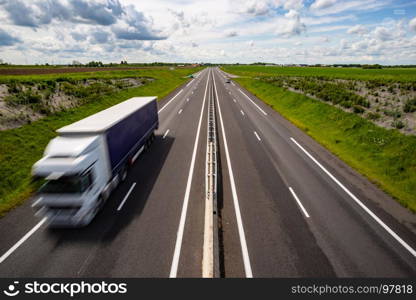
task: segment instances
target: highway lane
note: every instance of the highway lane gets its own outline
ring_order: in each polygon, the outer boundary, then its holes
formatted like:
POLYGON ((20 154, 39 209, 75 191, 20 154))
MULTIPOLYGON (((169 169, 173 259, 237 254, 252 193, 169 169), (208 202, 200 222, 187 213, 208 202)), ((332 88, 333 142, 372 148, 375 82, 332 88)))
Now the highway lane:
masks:
MULTIPOLYGON (((205 70, 201 75, 190 83, 179 88, 159 104, 160 127, 156 139, 150 150, 142 155, 130 171, 126 181, 114 192, 104 208, 91 225, 82 229, 48 229, 42 226, 0 264, 0 276, 5 277, 36 276, 55 277, 81 277, 98 276, 168 277, 170 271, 178 227, 195 137, 197 129, 195 125, 202 112, 201 108, 209 71, 205 70)), ((3 236, 8 236, 8 242, 2 241, 1 245, 3 253, 15 243, 38 222, 29 203, 0 220, 9 227, 0 226, 3 236), (28 219, 32 222, 20 222, 28 219)))
MULTIPOLYGON (((220 72, 216 70, 215 75, 226 131, 230 139, 229 145, 239 197, 253 277, 284 276, 302 276, 391 277, 410 277, 416 274, 415 257, 358 204, 307 155, 298 145, 311 149, 322 148, 291 124, 283 120, 273 110, 235 83, 227 84, 220 72)), ((374 203, 372 199, 380 193, 370 196, 360 189, 338 170, 346 167, 332 155, 325 153, 330 158, 321 163, 355 195, 390 228, 415 250, 415 235, 374 203), (325 161, 333 161, 329 166, 325 161)), ((235 256, 236 240, 225 239, 225 256, 227 261, 227 252, 235 256)), ((228 270, 232 275, 239 276, 245 275, 237 265, 228 270)), ((361 179, 367 190, 375 189, 365 179, 361 179)), ((360 177, 350 170, 353 175, 355 181, 360 177)), ((224 211, 231 219, 232 212, 224 211)), ((314 152, 318 158, 319 151, 314 152)), ((225 190, 227 182, 223 182, 225 190)))

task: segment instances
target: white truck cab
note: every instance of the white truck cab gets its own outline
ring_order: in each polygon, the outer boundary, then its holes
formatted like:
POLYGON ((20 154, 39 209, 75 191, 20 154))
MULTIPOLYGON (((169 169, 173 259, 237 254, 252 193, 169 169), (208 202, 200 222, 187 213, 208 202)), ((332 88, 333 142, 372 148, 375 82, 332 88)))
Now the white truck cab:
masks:
POLYGON ((108 155, 103 147, 102 136, 98 135, 96 136, 71 136, 57 137, 50 142, 45 151, 44 157, 33 166, 32 172, 35 177, 44 178, 45 182, 38 192, 39 200, 36 205, 42 208, 43 213, 49 220, 54 226, 65 225, 81 226, 90 222, 95 215, 102 201, 97 201, 110 178, 110 167, 106 164, 109 160, 105 157, 108 155))

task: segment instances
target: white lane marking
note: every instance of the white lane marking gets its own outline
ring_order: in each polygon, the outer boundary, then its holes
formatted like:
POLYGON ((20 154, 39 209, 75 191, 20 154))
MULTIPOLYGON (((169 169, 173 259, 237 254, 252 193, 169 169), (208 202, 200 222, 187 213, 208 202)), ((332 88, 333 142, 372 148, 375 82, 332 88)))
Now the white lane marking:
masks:
POLYGON ((189 98, 187 98, 186 101, 189 102, 189 98))
POLYGON ((236 103, 236 99, 233 99, 234 103, 236 103))
POLYGON ((120 211, 122 208, 127 199, 136 185, 136 182, 134 182, 125 196, 117 209, 117 211, 120 211))
POLYGON ((230 83, 234 86, 236 85, 232 82, 230 83))
POLYGON ((241 109, 240 111, 243 116, 245 115, 245 114, 241 109))
POLYGON ((294 191, 290 186, 289 189, 292 195, 295 199, 298 204, 306 217, 308 218, 310 217, 308 213, 302 204, 298 197, 294 191))
POLYGON ((261 139, 255 130, 254 133, 256 137, 260 142, 261 140, 261 139))
POLYGON ((255 105, 263 114, 267 116, 267 113, 256 104, 253 100, 240 89, 239 90, 250 102, 251 100, 251 103, 255 105))
POLYGON ((416 258, 416 251, 409 245, 379 218, 369 209, 351 192, 335 177, 323 166, 308 152, 292 137, 290 139, 319 167, 343 190, 365 211, 382 227, 407 250, 416 258))
POLYGON ((33 202, 31 206, 34 207, 44 198, 40 197, 34 202, 33 202))
POLYGON ((180 109, 178 112, 178 114, 181 114, 183 110, 184 109, 180 109))
POLYGON ((131 160, 131 163, 134 163, 138 157, 143 151, 144 149, 144 144, 137 152, 133 157, 131 160))
POLYGON ((34 233, 46 222, 47 218, 45 217, 38 223, 28 232, 16 243, 6 252, 0 257, 0 264, 6 260, 16 249, 20 246, 34 233))
POLYGON ((182 93, 183 89, 181 89, 172 99, 168 101, 169 102, 165 104, 158 112, 159 113, 163 111, 178 95, 182 93))
POLYGON ((229 174, 233 199, 239 235, 241 247, 245 272, 247 278, 252 278, 253 276, 249 256, 243 225, 242 220, 236 188, 232 168, 228 147, 222 116, 219 100, 218 94, 215 81, 215 77, 213 77, 214 87, 216 94, 218 110, 220 118, 223 139, 224 141, 224 145, 229 174))
POLYGON ((169 132, 171 130, 169 129, 168 129, 163 136, 162 139, 166 139, 165 138, 169 132))
POLYGON ((186 86, 187 87, 195 80, 191 80, 186 86))
POLYGON ((198 125, 194 146, 190 167, 188 177, 184 198, 178 231, 177 230, 177 235, 174 252, 170 273, 169 277, 174 279, 177 275, 178 265, 180 257, 181 248, 185 224, 188 205, 193 175, 198 144, 203 114, 207 92, 207 90, 209 79, 209 74, 208 74, 206 86, 198 125))

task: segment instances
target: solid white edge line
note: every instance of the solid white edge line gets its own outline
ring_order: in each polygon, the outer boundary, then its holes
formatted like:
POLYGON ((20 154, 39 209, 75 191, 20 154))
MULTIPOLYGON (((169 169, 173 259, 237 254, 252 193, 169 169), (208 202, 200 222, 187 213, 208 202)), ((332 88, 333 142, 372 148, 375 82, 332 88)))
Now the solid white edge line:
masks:
POLYGON ((136 186, 136 182, 134 182, 125 196, 117 209, 117 211, 120 211, 122 208, 124 204, 128 198, 135 186, 136 186))
POLYGON ((170 130, 171 129, 167 129, 167 130, 163 136, 162 139, 166 139, 165 138, 169 132, 170 130))
POLYGON ((216 94, 218 111, 219 113, 222 134, 224 142, 224 145, 230 180, 236 217, 241 247, 242 253, 245 272, 247 278, 252 278, 253 276, 249 256, 243 225, 242 220, 236 188, 232 168, 228 147, 224 126, 222 116, 217 89, 216 87, 215 76, 213 76, 214 87, 216 94))
POLYGON ((38 223, 28 232, 17 242, 6 252, 0 257, 0 264, 4 262, 16 249, 20 246, 34 233, 46 222, 47 218, 45 217, 38 223))
POLYGON ((260 142, 261 140, 261 139, 255 130, 254 133, 256 137, 260 142))
POLYGON ((248 96, 240 89, 238 89, 250 102, 251 100, 251 103, 255 105, 263 114, 267 116, 267 113, 262 109, 248 96))
POLYGON ((388 226, 369 209, 351 192, 336 178, 323 166, 307 151, 292 137, 291 138, 292 142, 294 143, 319 167, 345 192, 365 211, 382 227, 397 241, 407 250, 416 258, 416 251, 401 238, 388 226))
POLYGON ((195 80, 191 80, 186 86, 187 87, 195 80))
POLYGON ((158 112, 159 113, 163 111, 178 95, 182 93, 183 89, 181 89, 172 99, 168 101, 169 102, 165 104, 158 112))
POLYGON ((289 189, 292 195, 300 207, 306 217, 308 218, 310 217, 308 213, 304 207, 294 191, 290 186, 289 189))
POLYGON ((204 108, 209 80, 209 72, 208 74, 207 81, 204 95, 203 102, 201 109, 200 117, 197 130, 194 146, 190 167, 188 177, 183 203, 177 235, 172 263, 169 278, 176 278, 180 256, 181 249, 184 230, 189 199, 190 191, 195 163, 201 126, 202 122, 204 108))

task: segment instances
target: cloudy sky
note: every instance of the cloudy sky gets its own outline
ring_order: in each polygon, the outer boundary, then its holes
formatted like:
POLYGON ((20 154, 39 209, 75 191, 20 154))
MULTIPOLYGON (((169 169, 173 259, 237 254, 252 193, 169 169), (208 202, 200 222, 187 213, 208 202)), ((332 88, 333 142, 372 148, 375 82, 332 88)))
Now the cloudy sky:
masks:
POLYGON ((132 62, 181 62, 248 63, 259 61, 278 63, 370 63, 393 64, 416 64, 416 1, 407 0, 252 0, 25 0, 0 0, 0 59, 16 64, 48 63, 53 64, 70 63, 75 60, 85 63, 92 60, 100 60, 104 62, 118 62, 123 59, 132 62))

